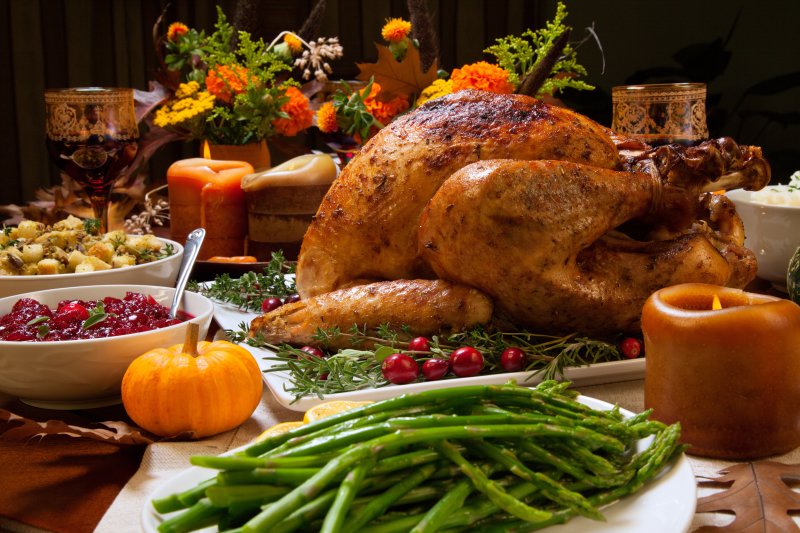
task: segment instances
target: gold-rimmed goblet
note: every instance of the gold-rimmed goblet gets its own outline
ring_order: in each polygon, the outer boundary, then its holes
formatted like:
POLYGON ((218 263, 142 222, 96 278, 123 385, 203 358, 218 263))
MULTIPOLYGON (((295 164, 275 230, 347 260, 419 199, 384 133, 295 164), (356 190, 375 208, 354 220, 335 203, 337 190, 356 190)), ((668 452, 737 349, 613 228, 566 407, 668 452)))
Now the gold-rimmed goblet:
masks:
POLYGON ((112 185, 133 160, 137 152, 139 134, 134 108, 134 89, 121 88, 84 87, 86 88, 47 89, 44 95, 46 111, 46 143, 50 157, 58 167, 81 185, 93 208, 95 218, 99 219, 102 233, 109 230, 108 210, 112 185))
POLYGON ((692 145, 708 138, 708 132, 706 120, 706 85, 702 83, 666 83, 617 86, 612 88, 613 113, 612 128, 617 133, 637 139, 653 146, 674 143, 692 145))

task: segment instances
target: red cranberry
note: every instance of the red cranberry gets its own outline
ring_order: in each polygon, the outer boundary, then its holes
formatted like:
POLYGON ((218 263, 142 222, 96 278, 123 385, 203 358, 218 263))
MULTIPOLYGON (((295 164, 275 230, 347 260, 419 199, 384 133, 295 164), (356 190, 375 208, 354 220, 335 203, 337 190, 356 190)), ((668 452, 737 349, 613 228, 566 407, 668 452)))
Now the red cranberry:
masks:
POLYGON ((446 360, 436 358, 430 359, 424 362, 422 366, 422 373, 426 381, 435 381, 440 379, 448 373, 449 369, 449 364, 446 360))
POLYGON ((283 302, 285 304, 294 303, 300 301, 301 299, 300 295, 296 293, 286 296, 283 302))
POLYGON ((426 352, 430 352, 430 345, 429 340, 425 337, 416 337, 411 340, 408 345, 408 350, 413 351, 426 352))
POLYGON ((382 373, 386 380, 395 384, 406 384, 414 381, 417 377, 419 373, 419 368, 417 362, 409 355, 400 353, 396 353, 387 357, 382 363, 382 373))
POLYGON ((262 303, 261 307, 263 313, 268 313, 282 306, 283 302, 278 298, 273 297, 265 299, 262 303))
POLYGON ((73 301, 59 307, 58 314, 70 315, 74 317, 79 320, 84 320, 89 317, 89 313, 87 309, 77 301, 73 301))
POLYGON ((620 344, 620 349, 624 357, 629 359, 633 359, 637 358, 641 354, 642 348, 641 342, 635 338, 629 337, 622 340, 620 344))
POLYGON ((479 351, 472 347, 461 347, 452 352, 450 356, 450 362, 453 373, 457 376, 462 377, 469 377, 479 374, 483 366, 484 360, 482 355, 479 351))
POLYGON ((509 347, 502 352, 501 359, 501 365, 506 371, 513 372, 520 371, 524 369, 526 361, 526 355, 524 351, 517 347, 509 347))
POLYGON ((304 346, 300 348, 300 351, 304 352, 309 355, 314 357, 323 358, 324 356, 323 352, 319 348, 311 346, 304 346))

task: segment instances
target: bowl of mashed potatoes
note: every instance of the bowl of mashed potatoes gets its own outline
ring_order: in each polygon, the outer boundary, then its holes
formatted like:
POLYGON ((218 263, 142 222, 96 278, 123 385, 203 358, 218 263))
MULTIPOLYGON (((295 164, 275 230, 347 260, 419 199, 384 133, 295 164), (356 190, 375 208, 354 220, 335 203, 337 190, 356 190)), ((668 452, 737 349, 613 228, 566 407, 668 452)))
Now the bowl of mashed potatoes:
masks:
POLYGON ((740 189, 730 191, 726 194, 735 204, 744 224, 746 237, 745 246, 755 253, 758 261, 758 277, 770 281, 778 290, 786 291, 786 280, 789 263, 794 252, 800 245, 800 171, 793 174, 788 184, 771 185, 759 191, 747 191, 740 189))

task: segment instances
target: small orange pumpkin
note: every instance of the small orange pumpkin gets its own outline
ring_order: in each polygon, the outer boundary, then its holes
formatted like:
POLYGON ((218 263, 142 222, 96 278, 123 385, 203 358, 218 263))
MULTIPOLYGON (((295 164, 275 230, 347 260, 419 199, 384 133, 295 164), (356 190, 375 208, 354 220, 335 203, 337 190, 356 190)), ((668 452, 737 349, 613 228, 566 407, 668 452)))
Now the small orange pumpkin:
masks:
POLYGON ((198 438, 209 436, 235 428, 249 418, 261 399, 263 384, 260 370, 252 355, 244 348, 226 341, 198 342, 198 325, 189 322, 185 343, 149 351, 134 360, 125 373, 122 383, 122 400, 127 413, 136 424, 153 433, 162 436, 173 436, 188 431, 198 438))

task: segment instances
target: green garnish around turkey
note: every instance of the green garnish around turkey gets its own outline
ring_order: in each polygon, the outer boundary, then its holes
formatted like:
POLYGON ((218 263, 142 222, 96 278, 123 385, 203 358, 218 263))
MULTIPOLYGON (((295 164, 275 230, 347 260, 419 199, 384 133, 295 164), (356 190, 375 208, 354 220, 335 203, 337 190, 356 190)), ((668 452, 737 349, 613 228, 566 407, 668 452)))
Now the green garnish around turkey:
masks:
POLYGON ((306 396, 315 395, 321 397, 331 394, 386 386, 394 382, 391 355, 399 353, 406 354, 419 365, 412 381, 450 379, 467 376, 458 372, 457 362, 452 356, 459 348, 470 347, 478 351, 482 358, 479 367, 480 374, 494 374, 512 371, 530 372, 544 380, 563 378, 566 368, 619 360, 625 358, 616 343, 592 339, 572 334, 556 336, 524 332, 510 332, 492 331, 480 326, 464 332, 430 337, 425 350, 413 349, 419 346, 418 338, 409 340, 409 334, 402 328, 395 330, 384 324, 375 331, 367 331, 354 325, 347 332, 337 328, 316 331, 315 345, 325 349, 326 344, 342 337, 349 338, 352 347, 338 350, 325 355, 319 348, 308 346, 299 348, 286 344, 274 345, 267 342, 259 335, 249 337, 249 325, 243 322, 237 330, 225 330, 232 341, 272 351, 275 355, 264 359, 276 363, 266 372, 284 372, 288 381, 285 390, 295 396, 295 401, 306 396), (425 372, 425 363, 432 360, 447 362, 449 371, 432 378, 425 372), (507 367, 505 353, 511 349, 522 350, 524 364, 515 368, 507 367))
POLYGON ((294 277, 286 274, 294 274, 295 266, 286 260, 281 251, 272 253, 270 261, 261 273, 248 272, 238 278, 233 278, 228 274, 217 275, 212 284, 201 284, 192 280, 188 285, 188 290, 202 294, 212 299, 232 304, 243 310, 254 311, 261 311, 263 302, 272 297, 286 297, 296 293, 294 277))

